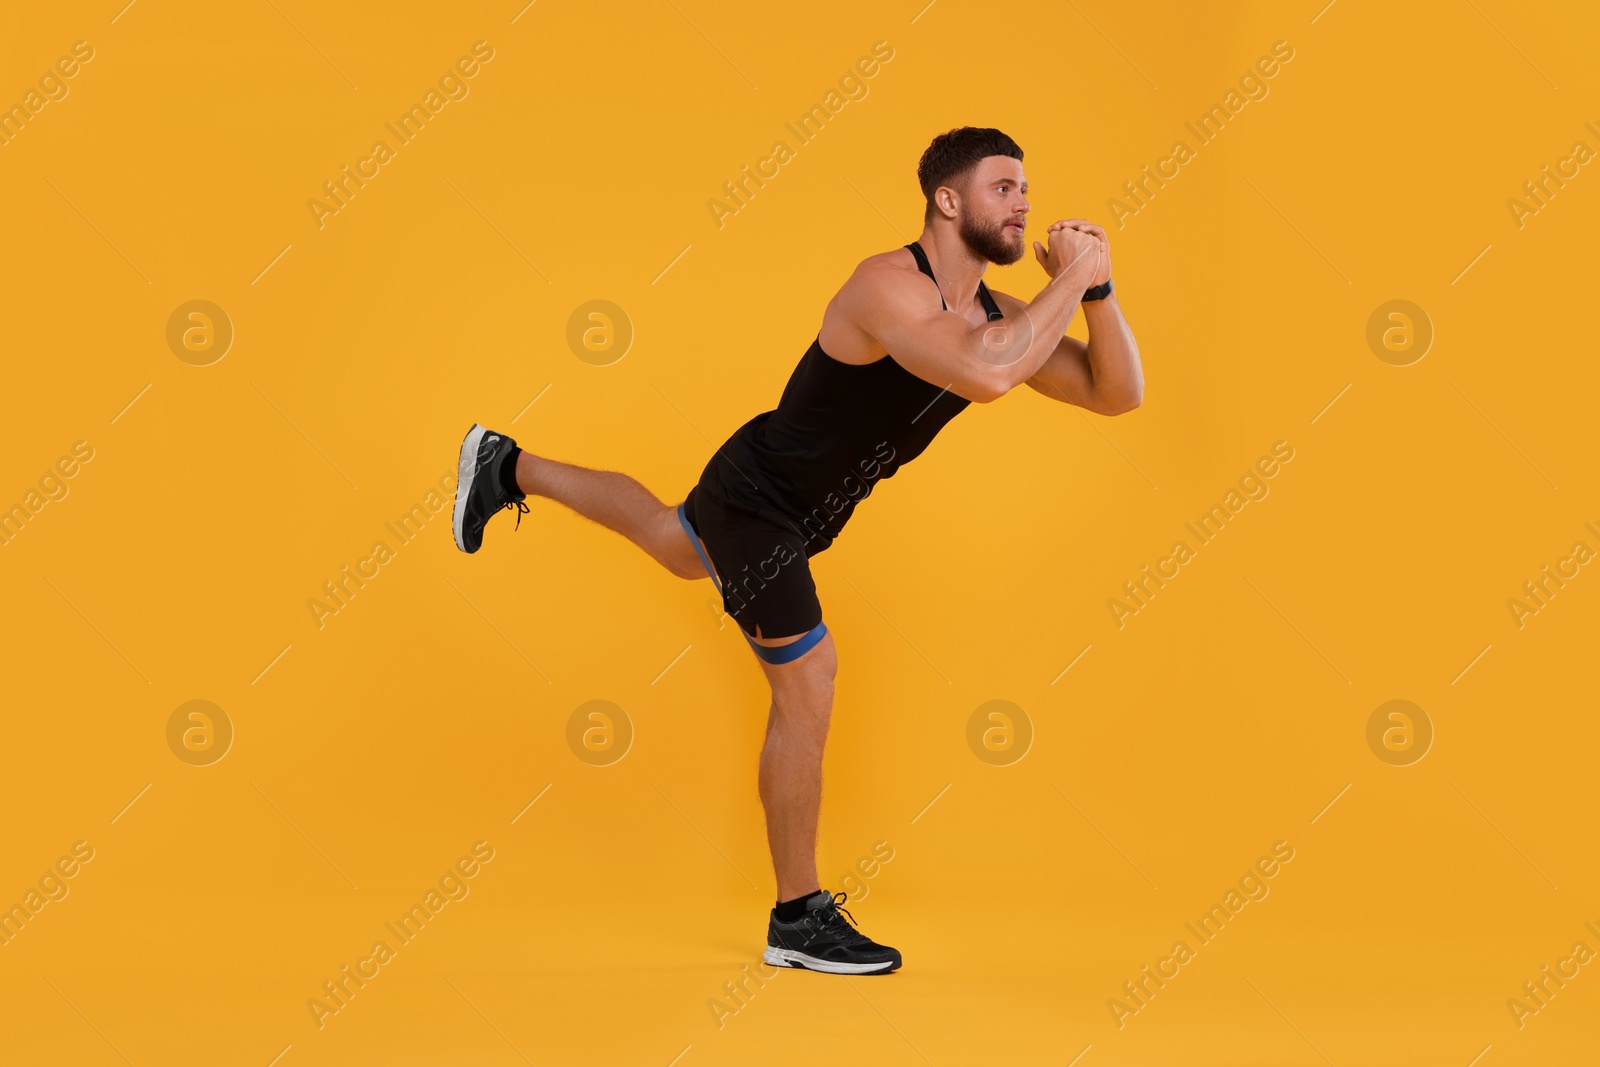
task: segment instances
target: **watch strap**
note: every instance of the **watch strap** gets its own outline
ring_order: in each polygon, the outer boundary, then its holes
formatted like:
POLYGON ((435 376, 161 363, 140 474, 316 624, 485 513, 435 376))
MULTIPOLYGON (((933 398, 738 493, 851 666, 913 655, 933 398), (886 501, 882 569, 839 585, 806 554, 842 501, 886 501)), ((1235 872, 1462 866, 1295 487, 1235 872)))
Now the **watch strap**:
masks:
POLYGON ((1082 297, 1080 302, 1089 302, 1103 299, 1113 292, 1112 280, 1108 278, 1104 283, 1086 290, 1082 297))

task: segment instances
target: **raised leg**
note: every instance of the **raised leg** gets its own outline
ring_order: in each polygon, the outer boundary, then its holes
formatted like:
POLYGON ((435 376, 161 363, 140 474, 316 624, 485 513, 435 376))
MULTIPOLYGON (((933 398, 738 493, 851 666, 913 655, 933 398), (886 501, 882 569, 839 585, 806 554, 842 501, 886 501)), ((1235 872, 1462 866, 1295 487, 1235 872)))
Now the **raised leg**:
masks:
POLYGON ((679 524, 675 506, 662 502, 637 480, 617 472, 595 470, 538 457, 523 449, 517 459, 516 478, 524 494, 552 499, 631 540, 675 575, 689 580, 708 577, 696 552, 679 524))
MULTIPOLYGON (((767 732, 759 767, 759 787, 777 882, 777 898, 781 901, 800 897, 820 888, 815 858, 817 830, 820 807, 823 751, 831 715, 837 659, 831 631, 815 647, 790 664, 772 664, 759 660, 771 687, 772 695, 767 732)), ((780 646, 798 638, 755 638, 760 645, 780 646)))

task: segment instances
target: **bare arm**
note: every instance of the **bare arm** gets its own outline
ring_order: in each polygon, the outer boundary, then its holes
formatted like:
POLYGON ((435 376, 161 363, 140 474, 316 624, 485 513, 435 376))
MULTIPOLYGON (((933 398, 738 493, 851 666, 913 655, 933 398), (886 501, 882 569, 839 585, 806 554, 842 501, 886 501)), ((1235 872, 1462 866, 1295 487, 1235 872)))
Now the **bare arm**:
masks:
POLYGON ((1043 395, 1105 415, 1124 414, 1142 403, 1144 382, 1139 351, 1131 330, 1121 312, 1114 293, 1104 299, 1082 305, 1089 332, 1088 344, 1071 337, 1063 337, 1049 357, 1026 384, 1043 395))
MULTIPOLYGON (((1088 343, 1064 336, 1027 384, 1044 395, 1106 415, 1118 415, 1134 409, 1142 402, 1144 381, 1138 345, 1113 293, 1105 298, 1082 305, 1089 332, 1088 343)), ((1101 244, 1100 267, 1092 284, 1099 285, 1111 277, 1108 239, 1103 229, 1081 219, 1073 222, 1101 244)))
POLYGON ((923 285, 904 272, 883 267, 859 273, 840 293, 843 310, 905 368, 925 380, 946 385, 956 395, 978 402, 990 402, 1033 377, 1051 356, 1055 344, 1043 341, 1063 335, 1098 267, 1099 243, 1090 235, 1059 222, 1050 229, 1048 251, 1035 242, 1036 256, 1051 278, 1033 301, 1001 320, 977 327, 930 304, 923 285))

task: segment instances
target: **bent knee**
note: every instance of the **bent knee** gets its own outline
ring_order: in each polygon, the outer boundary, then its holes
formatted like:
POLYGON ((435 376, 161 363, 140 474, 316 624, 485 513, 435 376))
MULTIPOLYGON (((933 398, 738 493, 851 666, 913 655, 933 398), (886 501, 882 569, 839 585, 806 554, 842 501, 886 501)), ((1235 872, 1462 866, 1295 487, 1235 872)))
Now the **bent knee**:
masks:
MULTIPOLYGON (((775 694, 787 692, 832 696, 834 679, 837 673, 837 655, 831 633, 826 633, 816 645, 791 662, 778 664, 762 661, 775 694)), ((755 638, 756 643, 768 648, 780 649, 795 642, 755 638)))
POLYGON ((675 558, 657 558, 660 563, 673 575, 686 580, 698 580, 707 578, 708 574, 697 558, 690 562, 675 558))

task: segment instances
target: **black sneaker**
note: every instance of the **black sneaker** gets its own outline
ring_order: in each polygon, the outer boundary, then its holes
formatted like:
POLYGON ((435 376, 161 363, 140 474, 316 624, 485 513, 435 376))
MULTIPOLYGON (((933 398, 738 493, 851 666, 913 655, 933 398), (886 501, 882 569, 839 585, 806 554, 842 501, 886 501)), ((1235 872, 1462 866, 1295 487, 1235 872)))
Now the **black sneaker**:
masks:
POLYGON ((806 913, 793 923, 778 921, 775 908, 769 919, 768 945, 762 958, 768 964, 838 974, 875 974, 891 972, 901 966, 902 958, 896 949, 877 944, 858 931, 849 912, 840 906, 847 897, 847 893, 819 890, 806 901, 806 913))
POLYGON ((515 507, 518 513, 518 529, 521 515, 530 512, 520 489, 513 498, 501 483, 500 467, 517 445, 512 438, 489 430, 475 423, 466 436, 460 450, 457 487, 453 518, 454 537, 458 548, 467 553, 474 553, 481 547, 483 530, 488 520, 504 508, 515 507))

